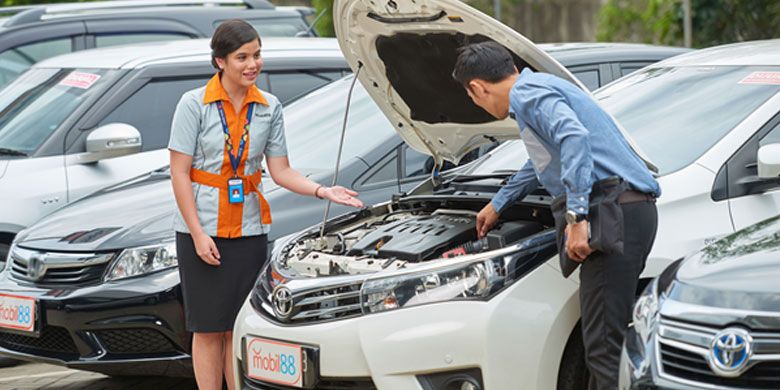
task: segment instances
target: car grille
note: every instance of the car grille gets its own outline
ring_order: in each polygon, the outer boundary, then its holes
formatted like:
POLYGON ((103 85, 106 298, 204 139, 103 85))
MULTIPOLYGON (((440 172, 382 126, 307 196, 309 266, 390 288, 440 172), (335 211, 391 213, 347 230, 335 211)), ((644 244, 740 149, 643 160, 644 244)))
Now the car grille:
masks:
POLYGON ((40 285, 85 285, 99 283, 110 261, 113 257, 113 254, 43 252, 14 247, 10 255, 10 274, 13 279, 40 285))
POLYGON ((260 283, 261 288, 256 288, 252 297, 252 302, 256 310, 266 314, 276 321, 292 324, 303 324, 349 318, 362 315, 360 296, 361 281, 355 283, 332 286, 298 292, 293 292, 293 308, 290 315, 281 319, 273 310, 272 292, 266 283, 260 283))
POLYGON ((40 337, 27 336, 13 333, 0 332, 0 346, 7 349, 19 352, 47 356, 57 356, 66 355, 71 358, 78 357, 79 353, 69 333, 65 328, 54 326, 44 326, 41 330, 40 337))
MULTIPOLYGON (((375 390, 376 386, 370 377, 338 378, 331 378, 323 377, 317 382, 316 389, 321 390, 375 390)), ((266 382, 257 381, 244 376, 242 390, 283 390, 296 389, 293 387, 278 385, 266 382)))
MULTIPOLYGON (((734 378, 727 378, 716 375, 711 369, 708 362, 709 346, 714 336, 720 329, 706 327, 667 320, 662 320, 659 330, 658 345, 659 360, 663 374, 674 378, 706 384, 739 388, 764 389, 777 389, 780 382, 780 360, 759 361, 738 377, 734 378)), ((776 353, 780 345, 780 333, 754 333, 753 337, 754 357, 762 352, 767 355, 776 353)))
POLYGON ((150 329, 123 329, 119 330, 103 330, 94 332, 107 351, 113 354, 153 354, 176 353, 176 348, 170 340, 158 331, 150 329))

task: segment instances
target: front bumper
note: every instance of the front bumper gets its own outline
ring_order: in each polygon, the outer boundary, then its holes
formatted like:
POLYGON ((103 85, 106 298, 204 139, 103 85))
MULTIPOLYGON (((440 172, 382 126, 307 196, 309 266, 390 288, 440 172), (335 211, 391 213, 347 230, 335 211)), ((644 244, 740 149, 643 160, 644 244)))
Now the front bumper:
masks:
POLYGON ((42 288, 24 284, 13 279, 4 271, 0 277, 0 293, 18 295, 36 298, 39 320, 37 327, 40 331, 38 337, 4 330, 0 331, 0 355, 31 361, 49 363, 114 375, 139 375, 192 376, 190 354, 191 335, 186 331, 178 271, 174 268, 145 276, 79 288, 42 288))
POLYGON ((446 389, 431 384, 446 381, 448 376, 465 375, 479 378, 481 389, 555 388, 561 357, 567 340, 579 316, 576 283, 560 277, 559 271, 545 263, 490 300, 482 302, 468 301, 440 303, 333 321, 292 326, 280 324, 268 318, 266 313, 257 313, 247 298, 235 324, 233 345, 236 361, 234 374, 237 388, 287 388, 248 379, 245 374, 248 361, 244 358, 243 341, 247 335, 316 347, 318 354, 318 389, 337 388, 413 390, 446 389))

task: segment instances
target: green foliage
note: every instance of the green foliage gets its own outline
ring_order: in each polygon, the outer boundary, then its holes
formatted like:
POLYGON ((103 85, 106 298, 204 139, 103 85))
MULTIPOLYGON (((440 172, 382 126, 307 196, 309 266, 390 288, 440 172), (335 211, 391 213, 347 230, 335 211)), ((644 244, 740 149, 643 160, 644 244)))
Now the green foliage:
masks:
MULTIPOLYGON (((780 3, 775 0, 691 0, 692 16, 692 35, 694 47, 704 47, 734 42, 780 37, 780 3)), ((683 45, 683 19, 684 15, 682 0, 609 0, 600 10, 597 38, 602 41, 623 41, 675 45, 683 45)))
POLYGON ((334 0, 312 0, 312 4, 316 10, 318 16, 324 9, 325 14, 320 17, 315 26, 315 30, 319 36, 330 37, 335 37, 335 34, 333 22, 333 6, 334 0))

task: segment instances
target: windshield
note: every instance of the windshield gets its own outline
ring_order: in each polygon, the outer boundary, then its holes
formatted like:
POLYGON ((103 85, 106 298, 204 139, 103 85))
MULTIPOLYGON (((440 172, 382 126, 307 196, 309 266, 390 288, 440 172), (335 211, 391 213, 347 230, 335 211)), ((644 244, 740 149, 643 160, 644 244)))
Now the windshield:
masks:
MULTIPOLYGON (((324 169, 334 169, 335 165, 348 94, 354 76, 347 76, 299 99, 285 109, 285 132, 291 165, 307 172, 324 169)), ((347 161, 375 148, 385 142, 395 134, 393 127, 365 90, 360 83, 356 83, 351 101, 347 128, 343 150, 342 161, 347 161)))
MULTIPOLYGON (((769 72, 776 75, 780 68, 768 66, 719 66, 715 67, 667 67, 647 69, 626 77, 596 92, 596 96, 604 109, 613 114, 637 143, 639 147, 658 168, 661 175, 681 169, 695 161, 757 108, 780 91, 780 85, 773 85, 756 72, 769 72)), ((475 168, 472 174, 485 174, 508 169, 518 170, 528 158, 521 141, 513 141, 498 149, 475 168)))
POLYGON ((91 69, 87 70, 57 69, 31 69, 0 92, 0 156, 13 154, 22 155, 30 155, 44 142, 81 103, 98 90, 100 85, 107 83, 106 79, 111 71, 91 69))

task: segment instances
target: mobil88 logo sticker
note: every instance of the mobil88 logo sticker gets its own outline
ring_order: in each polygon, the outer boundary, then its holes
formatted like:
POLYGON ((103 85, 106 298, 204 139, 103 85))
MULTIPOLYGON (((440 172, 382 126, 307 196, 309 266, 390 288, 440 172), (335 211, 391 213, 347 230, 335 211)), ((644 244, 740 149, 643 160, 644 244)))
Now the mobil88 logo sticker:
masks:
POLYGON ((257 339, 253 339, 247 347, 248 366, 248 370, 251 376, 258 379, 300 386, 302 365, 301 358, 301 350, 300 346, 267 340, 257 339))

